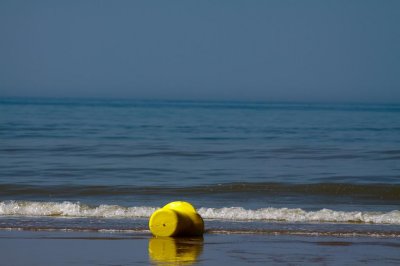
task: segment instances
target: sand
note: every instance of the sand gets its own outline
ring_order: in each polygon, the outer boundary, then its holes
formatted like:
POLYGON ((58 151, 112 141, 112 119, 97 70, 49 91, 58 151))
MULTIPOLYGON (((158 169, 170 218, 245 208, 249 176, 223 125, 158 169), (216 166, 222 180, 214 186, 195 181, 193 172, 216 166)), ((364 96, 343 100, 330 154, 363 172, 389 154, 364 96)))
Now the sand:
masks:
POLYGON ((168 238, 154 238, 148 233, 76 232, 52 231, 13 231, 1 230, 0 235, 0 265, 147 265, 151 264, 158 265, 268 265, 357 265, 361 264, 382 265, 400 265, 400 239, 396 238, 353 237, 335 237, 275 235, 239 234, 205 234, 203 238, 182 238, 178 239, 168 238))

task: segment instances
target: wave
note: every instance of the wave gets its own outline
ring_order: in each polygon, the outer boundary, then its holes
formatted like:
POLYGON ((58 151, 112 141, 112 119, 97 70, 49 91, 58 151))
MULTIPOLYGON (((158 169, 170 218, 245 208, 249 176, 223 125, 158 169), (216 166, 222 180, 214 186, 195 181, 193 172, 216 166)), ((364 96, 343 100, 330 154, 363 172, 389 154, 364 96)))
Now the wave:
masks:
POLYGON ((4 201, 0 203, 0 215, 32 216, 48 216, 71 217, 90 217, 113 218, 135 218, 148 217, 158 208, 148 207, 126 207, 115 205, 101 205, 93 207, 84 204, 65 201, 60 203, 58 202, 42 202, 20 201, 4 201))
MULTIPOLYGON (((210 208, 203 207, 198 209, 199 214, 205 219, 239 221, 269 221, 290 222, 313 223, 354 223, 385 224, 400 225, 400 210, 394 210, 390 212, 343 211, 339 211, 327 209, 323 209, 316 211, 308 211, 298 208, 294 209, 286 208, 265 208, 253 210, 240 207, 210 208)), ((88 217, 111 218, 148 218, 158 207, 153 207, 140 206, 134 207, 126 207, 115 205, 107 205, 91 206, 75 202, 43 202, 21 201, 2 201, 0 204, 0 216, 40 216, 71 217, 77 217, 84 218, 88 217)))
POLYGON ((317 103, 274 102, 252 101, 210 101, 170 100, 138 100, 120 99, 98 98, 94 99, 82 98, 38 98, 16 97, 4 97, 0 99, 0 104, 5 105, 31 105, 54 106, 81 107, 101 107, 124 108, 155 108, 204 109, 234 109, 257 110, 310 110, 321 111, 325 110, 344 111, 375 111, 396 112, 400 111, 400 104, 379 103, 317 103))
POLYGON ((239 207, 231 207, 229 208, 222 208, 218 209, 212 208, 203 208, 199 209, 199 212, 203 217, 211 219, 240 220, 274 221, 293 222, 302 222, 306 223, 315 222, 353 223, 391 224, 400 224, 400 211, 396 210, 389 212, 370 212, 354 211, 350 212, 342 211, 338 211, 327 209, 323 209, 316 211, 308 211, 298 208, 294 209, 284 208, 265 208, 254 210, 250 210, 239 207))
POLYGON ((361 184, 339 183, 288 184, 279 183, 226 183, 219 184, 185 187, 127 186, 73 186, 69 185, 51 186, 41 186, 18 184, 0 184, 0 191, 2 191, 2 196, 69 196, 108 196, 141 195, 178 195, 197 195, 230 194, 244 193, 268 195, 291 195, 295 194, 304 195, 334 196, 338 197, 343 196, 349 196, 353 198, 363 198, 381 200, 400 201, 400 184, 361 184))

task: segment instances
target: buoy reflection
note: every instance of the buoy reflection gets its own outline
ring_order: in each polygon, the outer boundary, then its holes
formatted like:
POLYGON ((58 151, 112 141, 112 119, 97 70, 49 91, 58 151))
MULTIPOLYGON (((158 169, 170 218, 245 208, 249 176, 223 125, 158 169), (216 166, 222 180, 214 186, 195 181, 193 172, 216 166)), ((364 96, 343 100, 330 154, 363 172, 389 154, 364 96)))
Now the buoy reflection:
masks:
POLYGON ((161 237, 154 237, 149 239, 149 244, 148 248, 149 252, 149 256, 152 262, 158 265, 191 265, 197 262, 197 260, 203 249, 203 238, 183 238, 161 237))

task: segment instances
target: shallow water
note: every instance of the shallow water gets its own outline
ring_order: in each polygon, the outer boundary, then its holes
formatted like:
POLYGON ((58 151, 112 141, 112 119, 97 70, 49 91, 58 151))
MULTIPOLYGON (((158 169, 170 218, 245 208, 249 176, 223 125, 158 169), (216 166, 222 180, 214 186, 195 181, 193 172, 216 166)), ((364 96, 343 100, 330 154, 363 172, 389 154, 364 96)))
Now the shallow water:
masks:
POLYGON ((354 237, 266 235, 232 234, 227 235, 215 234, 208 234, 203 238, 155 238, 143 233, 132 233, 56 232, 42 231, 38 232, 26 231, 0 231, 0 245, 2 249, 2 262, 10 262, 14 265, 144 265, 150 264, 155 265, 223 265, 227 263, 231 265, 361 265, 369 264, 374 265, 397 265, 400 261, 399 249, 400 245, 397 239, 387 238, 354 237))
POLYGON ((90 224, 96 224, 95 230, 147 230, 145 220, 156 209, 173 200, 186 200, 193 203, 203 216, 210 231, 227 232, 259 232, 295 234, 307 227, 307 233, 321 234, 321 231, 340 234, 339 225, 346 225, 346 232, 356 231, 363 235, 400 235, 398 226, 400 222, 400 105, 370 104, 306 104, 219 102, 190 102, 66 99, 14 99, 0 99, 0 224, 1 228, 60 229, 83 230, 92 228, 90 224), (289 225, 293 226, 292 231, 284 229, 289 225))

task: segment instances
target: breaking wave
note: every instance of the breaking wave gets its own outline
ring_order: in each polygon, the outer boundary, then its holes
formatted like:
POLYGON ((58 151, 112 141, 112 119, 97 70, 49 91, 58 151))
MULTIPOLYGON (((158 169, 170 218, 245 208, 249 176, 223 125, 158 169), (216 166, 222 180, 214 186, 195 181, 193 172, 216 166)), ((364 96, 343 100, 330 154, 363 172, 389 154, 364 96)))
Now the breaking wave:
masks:
POLYGON ((113 218, 133 218, 148 217, 158 208, 148 207, 124 207, 116 205, 101 205, 93 207, 78 202, 76 203, 66 201, 61 203, 57 202, 42 202, 20 201, 4 201, 0 203, 0 215, 30 216, 49 216, 72 217, 90 217, 113 218))
POLYGON ((313 222, 326 222, 349 223, 361 223, 384 224, 400 224, 400 211, 396 210, 389 212, 370 212, 354 211, 350 212, 344 211, 338 211, 327 209, 323 209, 316 211, 308 211, 298 208, 294 209, 284 208, 265 208, 254 210, 250 210, 239 207, 232 207, 228 208, 222 208, 218 209, 210 208, 202 208, 198 211, 203 217, 211 219, 240 220, 276 221, 291 222, 302 222, 306 223, 313 222))
MULTIPOLYGON (((198 209, 199 214, 205 219, 239 221, 271 221, 290 222, 313 223, 357 223, 380 224, 387 224, 400 225, 400 210, 395 210, 388 212, 354 211, 339 211, 327 209, 323 209, 316 211, 308 211, 298 208, 294 209, 286 208, 265 208, 253 210, 240 207, 210 208, 203 207, 198 209)), ((87 217, 110 218, 148 218, 159 207, 148 207, 144 206, 126 207, 115 205, 107 205, 91 206, 75 202, 44 202, 22 201, 2 201, 0 204, 0 216, 33 216, 38 217, 42 216, 65 217, 78 217, 83 218, 87 217)))

